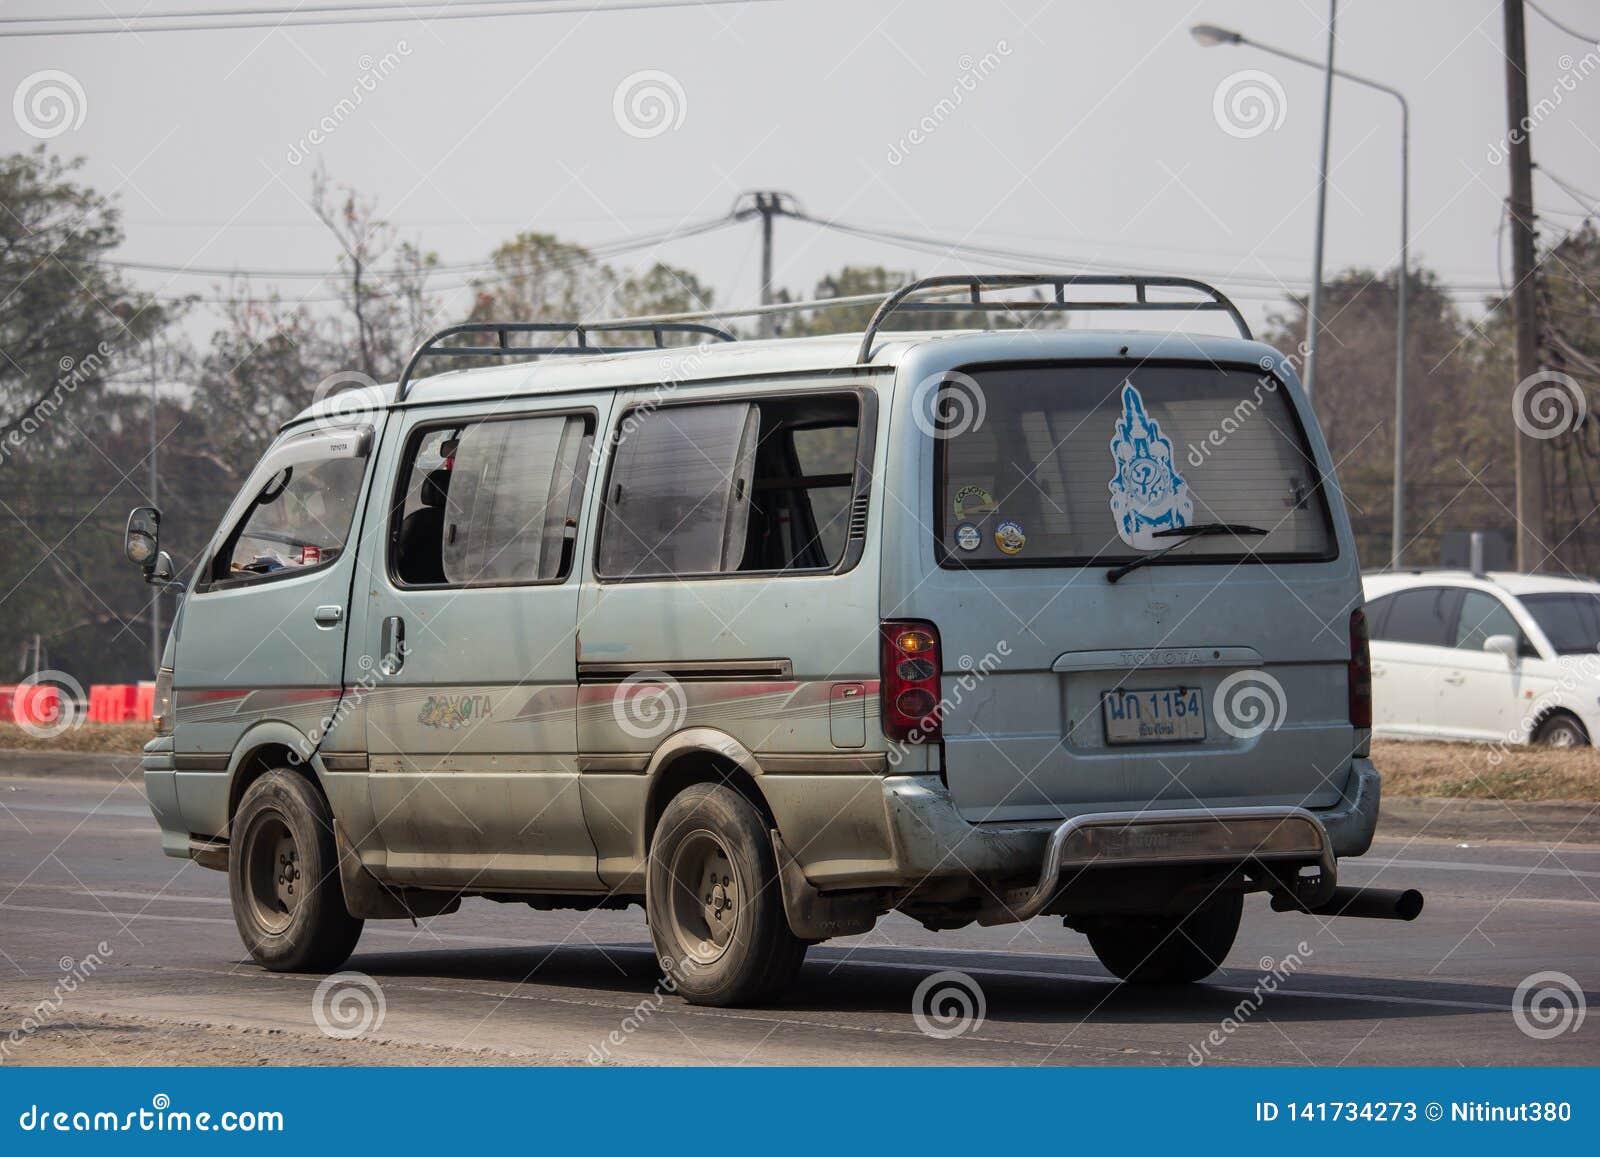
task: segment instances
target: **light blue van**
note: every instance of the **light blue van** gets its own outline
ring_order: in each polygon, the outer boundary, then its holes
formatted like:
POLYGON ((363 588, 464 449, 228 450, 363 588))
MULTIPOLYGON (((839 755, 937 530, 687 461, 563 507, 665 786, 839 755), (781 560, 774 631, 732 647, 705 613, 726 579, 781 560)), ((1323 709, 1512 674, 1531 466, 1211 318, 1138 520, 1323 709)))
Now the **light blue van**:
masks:
MULTIPOLYGON (((453 326, 423 345, 396 386, 343 392, 287 423, 200 556, 166 650, 144 776, 166 853, 227 872, 237 925, 254 959, 272 970, 334 970, 354 949, 365 919, 447 914, 466 896, 577 910, 644 904, 660 961, 690 1001, 731 1005, 774 999, 793 978, 810 943, 866 931, 893 909, 940 930, 1058 915, 1127 981, 1193 982, 1214 972, 1234 941, 1246 892, 1268 892, 1276 909, 1411 919, 1419 895, 1338 887, 1337 860, 1367 851, 1378 815, 1379 778, 1368 758, 1370 678, 1358 561, 1328 451, 1293 371, 1210 286, 1178 279, 983 274, 922 280, 887 298, 863 334, 745 342, 698 320, 453 326), (1066 329, 1064 315, 1089 311, 1200 311, 1232 320, 1240 336, 1066 329), (902 328, 930 312, 996 315, 1006 329, 923 332, 902 328)), ((126 550, 154 582, 172 582, 153 507, 131 515, 126 550)))

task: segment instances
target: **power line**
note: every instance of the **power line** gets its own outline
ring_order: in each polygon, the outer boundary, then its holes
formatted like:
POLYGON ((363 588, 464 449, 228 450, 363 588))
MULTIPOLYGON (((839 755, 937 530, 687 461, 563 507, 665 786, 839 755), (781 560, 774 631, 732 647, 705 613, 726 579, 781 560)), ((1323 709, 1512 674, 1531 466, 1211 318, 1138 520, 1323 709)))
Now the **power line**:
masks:
MULTIPOLYGON (((264 269, 137 261, 111 258, 58 258, 62 263, 90 265, 120 269, 181 275, 231 277, 239 276, 291 280, 299 279, 322 280, 351 276, 337 271, 306 269, 264 269)), ((689 225, 650 234, 619 238, 588 247, 587 252, 597 257, 700 234, 733 223, 733 216, 725 214, 689 225)), ((433 274, 467 273, 493 270, 498 267, 492 259, 428 266, 426 271, 433 274)))
MULTIPOLYGON (((424 15, 452 7, 451 0, 437 0, 431 3, 412 3, 407 0, 379 0, 370 4, 355 4, 346 2, 323 4, 296 4, 291 7, 254 7, 223 9, 144 11, 124 14, 111 12, 29 16, 0 16, 0 25, 24 23, 57 23, 68 24, 117 22, 130 25, 134 22, 258 16, 295 16, 312 14, 376 12, 391 9, 400 9, 424 15)), ((464 0, 456 7, 499 7, 511 5, 536 6, 550 3, 554 0, 464 0)))
POLYGON ((1600 199, 1577 188, 1568 183, 1544 166, 1536 166, 1536 171, 1540 172, 1554 183, 1576 203, 1583 207, 1591 215, 1600 213, 1597 203, 1600 199))
POLYGON ((1533 0, 1525 0, 1526 5, 1546 21, 1561 31, 1586 43, 1592 45, 1600 41, 1600 37, 1587 35, 1558 20, 1533 0))
MULTIPOLYGON (((637 238, 623 239, 586 249, 580 257, 543 266, 531 273, 538 275, 562 272, 655 247, 668 242, 690 238, 735 224, 731 218, 717 218, 683 229, 637 238)), ((217 296, 157 293, 152 295, 157 301, 225 305, 270 301, 275 295, 271 293, 217 296)), ((520 273, 506 273, 450 285, 421 287, 420 292, 427 294, 455 292, 507 283, 527 275, 520 273)), ((327 304, 345 300, 345 294, 294 296, 293 304, 327 304)), ((379 299, 400 296, 409 291, 404 287, 363 289, 364 298, 379 299)), ((373 271, 374 281, 383 282, 396 270, 387 272, 373 271)), ((351 273, 323 273, 323 279, 350 278, 351 273)), ((257 275, 268 278, 272 275, 257 271, 257 275)), ((421 269, 421 273, 432 273, 434 269, 421 269)), ((499 268, 492 264, 486 268, 499 268)))
MULTIPOLYGON (((1245 287, 1266 290, 1275 296, 1305 290, 1307 283, 1263 275, 1183 269, 1134 263, 1116 263, 1065 255, 1052 255, 1033 250, 1020 250, 862 226, 800 213, 790 213, 795 217, 822 228, 946 257, 959 253, 1001 262, 1020 262, 1031 265, 1051 265, 1100 271, 1161 274, 1178 273, 1245 287)), ((1457 283, 1443 287, 1448 294, 1476 294, 1494 292, 1494 284, 1457 283)))
MULTIPOLYGON (((539 15, 580 14, 770 3, 776 0, 544 0, 470 0, 462 7, 477 7, 475 11, 459 11, 437 5, 431 13, 401 5, 363 7, 330 5, 307 20, 300 10, 274 10, 281 14, 272 19, 228 18, 224 10, 212 13, 164 14, 175 18, 181 15, 198 18, 171 23, 143 23, 148 17, 139 15, 94 17, 88 16, 13 18, 17 23, 58 25, 50 28, 0 28, 0 39, 9 38, 223 30, 272 29, 290 27, 328 27, 341 25, 418 22, 539 15), (483 4, 506 3, 505 9, 481 10, 483 4), (103 26, 81 26, 99 20, 103 26)), ((240 16, 256 10, 237 9, 240 16)))

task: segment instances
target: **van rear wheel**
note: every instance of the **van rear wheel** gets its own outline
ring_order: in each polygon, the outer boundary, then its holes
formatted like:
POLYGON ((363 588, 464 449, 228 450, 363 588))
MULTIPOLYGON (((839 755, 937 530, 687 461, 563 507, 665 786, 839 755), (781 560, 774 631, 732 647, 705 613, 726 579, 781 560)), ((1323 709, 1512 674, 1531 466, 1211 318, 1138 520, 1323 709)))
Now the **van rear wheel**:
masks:
POLYGON ((233 822, 228 871, 233 914, 244 945, 258 963, 272 971, 330 971, 345 963, 360 937, 364 922, 351 916, 345 906, 340 882, 332 814, 325 799, 307 779, 282 768, 265 772, 248 787, 233 822))
POLYGON ((1185 916, 1144 919, 1123 918, 1090 926, 1086 930, 1091 947, 1102 964, 1123 981, 1140 984, 1173 984, 1197 982, 1217 970, 1235 941, 1242 913, 1242 892, 1232 891, 1215 894, 1185 916))
POLYGON ((767 824, 758 810, 736 790, 720 784, 694 784, 670 801, 660 820, 650 849, 647 882, 647 911, 653 943, 662 967, 676 990, 694 1005, 735 1006, 762 1002, 778 996, 791 984, 801 965, 808 944, 792 934, 784 910, 777 868, 767 824))

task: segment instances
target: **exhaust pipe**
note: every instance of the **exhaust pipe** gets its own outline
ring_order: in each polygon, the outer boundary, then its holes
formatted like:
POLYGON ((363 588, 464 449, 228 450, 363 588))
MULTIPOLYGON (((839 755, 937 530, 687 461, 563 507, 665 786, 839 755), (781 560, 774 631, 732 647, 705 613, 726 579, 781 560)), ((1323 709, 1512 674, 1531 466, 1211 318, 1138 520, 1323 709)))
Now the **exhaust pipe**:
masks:
POLYGON ((1281 912, 1300 911, 1323 916, 1336 916, 1413 921, 1424 908, 1424 898, 1420 891, 1413 889, 1387 889, 1340 886, 1335 888, 1329 898, 1314 907, 1306 908, 1284 894, 1275 894, 1271 902, 1273 910, 1281 912))

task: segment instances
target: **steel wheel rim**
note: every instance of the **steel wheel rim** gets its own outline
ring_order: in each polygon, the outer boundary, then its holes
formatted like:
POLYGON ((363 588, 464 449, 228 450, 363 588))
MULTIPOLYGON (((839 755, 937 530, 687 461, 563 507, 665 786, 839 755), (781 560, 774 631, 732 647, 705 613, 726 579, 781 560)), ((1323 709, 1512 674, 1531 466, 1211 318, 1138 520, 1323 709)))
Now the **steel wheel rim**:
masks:
POLYGON ((716 834, 699 828, 687 834, 678 844, 669 866, 670 894, 668 909, 680 956, 702 966, 712 964, 723 956, 734 939, 742 913, 744 888, 727 846, 716 834))
POLYGON ((1573 729, 1567 726, 1558 726, 1550 735, 1549 746, 1556 748, 1571 748, 1577 746, 1577 737, 1573 729))
POLYGON ((281 934, 290 926, 306 889, 298 846, 285 820, 278 813, 268 812, 258 816, 247 833, 243 853, 243 871, 246 900, 253 921, 270 934, 281 934))

